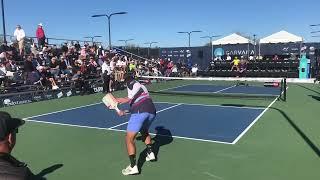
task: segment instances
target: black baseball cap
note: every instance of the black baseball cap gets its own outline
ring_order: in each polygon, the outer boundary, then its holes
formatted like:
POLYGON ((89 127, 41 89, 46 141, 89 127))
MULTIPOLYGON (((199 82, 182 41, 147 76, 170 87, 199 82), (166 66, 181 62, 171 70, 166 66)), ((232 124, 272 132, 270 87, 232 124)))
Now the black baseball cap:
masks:
POLYGON ((6 112, 0 111, 0 141, 4 140, 7 135, 11 133, 19 127, 25 123, 25 121, 18 118, 12 118, 10 114, 6 112))
POLYGON ((125 73, 124 79, 125 83, 129 83, 135 79, 134 76, 134 74, 132 73, 127 73, 126 75, 125 73))

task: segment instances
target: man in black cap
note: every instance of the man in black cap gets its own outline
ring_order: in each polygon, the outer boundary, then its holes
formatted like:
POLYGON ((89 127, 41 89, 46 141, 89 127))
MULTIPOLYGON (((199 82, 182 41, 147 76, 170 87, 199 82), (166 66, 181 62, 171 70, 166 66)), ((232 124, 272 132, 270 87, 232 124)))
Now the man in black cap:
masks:
POLYGON ((22 120, 17 118, 12 118, 9 113, 0 111, 0 179, 11 180, 25 180, 34 179, 34 176, 25 163, 23 163, 17 160, 12 156, 10 154, 14 147, 16 142, 16 135, 18 132, 18 128, 26 122, 22 120))

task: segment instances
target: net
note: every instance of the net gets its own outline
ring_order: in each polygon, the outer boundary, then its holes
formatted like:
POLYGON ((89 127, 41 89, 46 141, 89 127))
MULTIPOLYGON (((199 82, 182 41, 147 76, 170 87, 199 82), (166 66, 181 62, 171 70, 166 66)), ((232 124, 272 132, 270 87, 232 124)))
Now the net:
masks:
POLYGON ((272 99, 278 98, 284 101, 286 100, 286 79, 282 78, 216 78, 208 77, 210 78, 196 77, 168 77, 146 76, 139 77, 139 81, 150 86, 148 88, 150 93, 159 94, 189 95, 204 96, 224 97, 239 98, 274 98, 272 99))

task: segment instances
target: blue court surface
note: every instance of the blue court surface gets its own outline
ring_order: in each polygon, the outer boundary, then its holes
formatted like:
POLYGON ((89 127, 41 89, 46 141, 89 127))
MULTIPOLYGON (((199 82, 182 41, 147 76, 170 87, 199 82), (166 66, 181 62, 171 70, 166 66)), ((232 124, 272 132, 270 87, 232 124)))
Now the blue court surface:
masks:
POLYGON ((259 95, 263 95, 278 96, 280 93, 280 88, 272 87, 252 86, 240 86, 232 85, 234 86, 229 86, 209 85, 201 84, 199 85, 185 85, 168 89, 166 89, 166 91, 175 92, 190 92, 211 93, 219 93, 236 94, 240 94, 259 95))
MULTIPOLYGON (((156 134, 157 127, 163 127, 169 130, 173 137, 194 140, 231 144, 235 144, 249 129, 259 118, 264 112, 265 108, 237 107, 211 105, 191 104, 177 104, 160 102, 162 103, 156 103, 157 113, 156 119, 150 129, 151 133, 156 134)), ((35 116, 27 118, 26 120, 31 121, 38 122, 61 125, 100 129, 104 129, 114 131, 125 131, 129 116, 123 117, 119 117, 114 111, 107 109, 104 104, 99 103, 71 109, 35 116)))

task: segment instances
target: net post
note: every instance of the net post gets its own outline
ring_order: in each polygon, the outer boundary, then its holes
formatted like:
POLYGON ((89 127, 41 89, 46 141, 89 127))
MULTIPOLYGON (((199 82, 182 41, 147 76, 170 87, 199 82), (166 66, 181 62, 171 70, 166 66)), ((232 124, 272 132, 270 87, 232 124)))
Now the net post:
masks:
POLYGON ((283 93, 284 79, 281 79, 280 84, 280 94, 278 100, 283 100, 282 93, 283 95, 283 93))
POLYGON ((284 85, 283 89, 284 87, 284 91, 283 94, 284 92, 284 96, 283 100, 286 101, 287 91, 287 87, 286 78, 284 78, 284 85))

